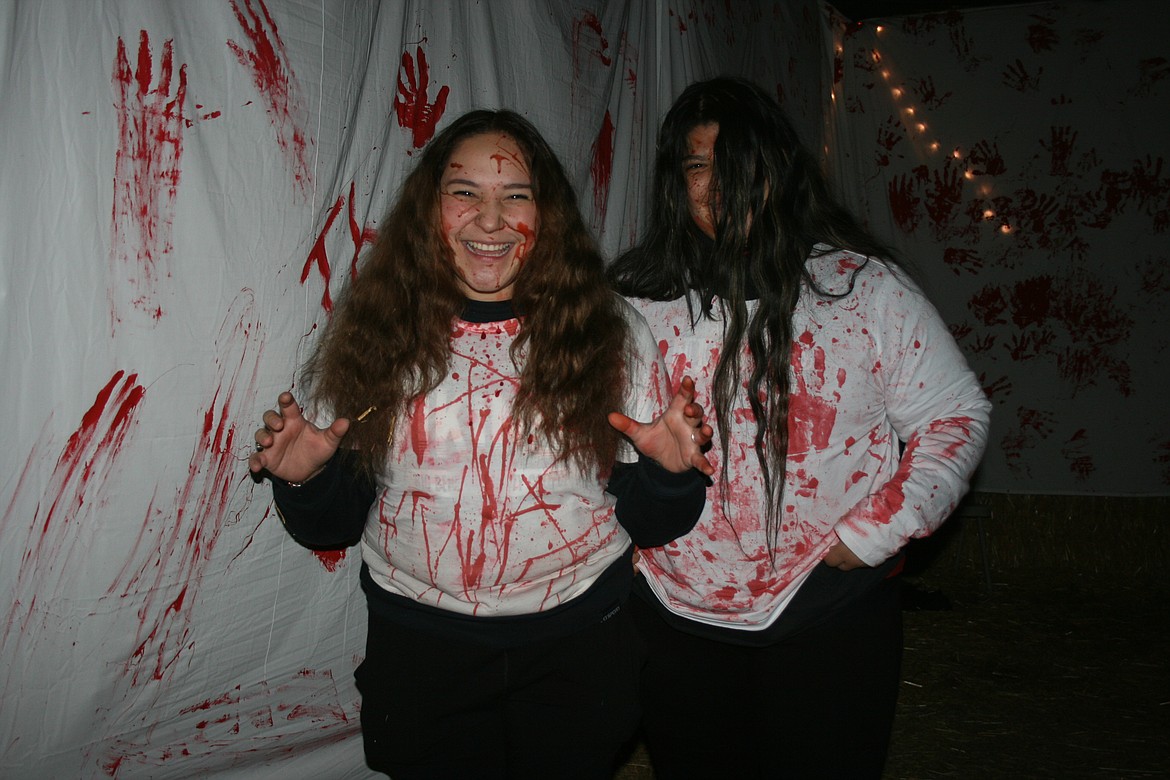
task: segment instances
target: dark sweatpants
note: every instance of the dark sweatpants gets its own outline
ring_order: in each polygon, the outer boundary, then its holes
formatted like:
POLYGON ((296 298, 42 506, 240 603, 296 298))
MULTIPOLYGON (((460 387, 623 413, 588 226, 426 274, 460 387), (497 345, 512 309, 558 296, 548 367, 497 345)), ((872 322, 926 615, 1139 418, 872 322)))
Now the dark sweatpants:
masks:
POLYGON ((897 578, 878 584, 825 621, 765 647, 748 647, 695 636, 669 626, 651 606, 638 597, 629 606, 650 653, 641 684, 645 738, 657 778, 769 778, 823 778, 835 780, 881 778, 898 694, 902 648, 902 622, 897 578))

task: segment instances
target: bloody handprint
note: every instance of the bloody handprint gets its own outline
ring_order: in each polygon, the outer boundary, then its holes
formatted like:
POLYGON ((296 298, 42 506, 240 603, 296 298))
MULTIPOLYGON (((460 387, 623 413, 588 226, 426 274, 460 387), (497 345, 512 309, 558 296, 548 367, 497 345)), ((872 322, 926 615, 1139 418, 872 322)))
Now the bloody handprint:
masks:
POLYGON ((932 223, 935 234, 941 237, 949 231, 951 218, 957 211, 962 198, 963 178, 959 171, 947 163, 943 169, 934 171, 927 188, 926 210, 932 223))
POLYGON ((414 58, 408 52, 404 52, 401 59, 401 66, 397 82, 397 92, 393 104, 399 126, 412 131, 412 143, 415 148, 422 148, 432 137, 445 110, 449 91, 449 86, 441 86, 433 102, 428 102, 430 83, 429 67, 424 50, 420 47, 416 48, 417 57, 417 72, 414 58))
POLYGON ((999 150, 998 145, 982 140, 975 144, 967 156, 967 163, 971 172, 976 175, 999 175, 1007 172, 1006 164, 999 150))
POLYGON ((251 49, 247 50, 231 39, 226 42, 241 64, 250 70, 255 87, 268 104, 270 121, 275 131, 278 145, 293 169, 294 178, 303 192, 308 190, 312 180, 307 151, 310 141, 298 121, 300 100, 299 89, 289 61, 289 57, 276 25, 263 0, 243 0, 243 10, 237 0, 230 0, 230 4, 240 26, 248 39, 251 49))
MULTIPOLYGON (((132 305, 159 318, 162 312, 155 301, 157 279, 169 273, 159 266, 163 256, 170 252, 174 203, 181 174, 180 166, 183 149, 183 132, 188 123, 183 114, 187 86, 186 65, 179 66, 177 84, 171 84, 174 77, 173 40, 164 41, 156 82, 154 75, 154 62, 148 32, 141 30, 134 68, 130 63, 125 42, 118 38, 112 83, 116 92, 118 144, 115 160, 111 256, 116 266, 113 280, 131 282, 132 305), (129 280, 120 273, 122 265, 133 265, 129 280)), ((121 319, 116 310, 112 314, 115 322, 121 319)))
POLYGON ((920 219, 918 208, 921 202, 918 181, 906 173, 890 181, 887 186, 888 195, 891 211, 898 226, 903 232, 910 233, 917 227, 920 219))
POLYGON ((1034 75, 1030 73, 1022 61, 1017 59, 1014 64, 1008 65, 1003 74, 1003 85, 1021 92, 1038 91, 1040 78, 1043 73, 1043 67, 1038 68, 1034 75))

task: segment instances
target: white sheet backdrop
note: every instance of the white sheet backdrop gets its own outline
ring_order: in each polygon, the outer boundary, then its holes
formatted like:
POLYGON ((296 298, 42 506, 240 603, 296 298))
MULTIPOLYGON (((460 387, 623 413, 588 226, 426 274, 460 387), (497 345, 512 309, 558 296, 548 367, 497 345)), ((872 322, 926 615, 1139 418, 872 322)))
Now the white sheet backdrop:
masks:
POLYGON ((819 4, 809 1, 740 6, 715 2, 408 2, 261 0, 24 2, 0 1, 0 157, 4 395, 10 401, 0 482, 0 585, 10 606, 0 630, 0 776, 10 778, 364 777, 352 674, 363 648, 365 607, 357 587, 356 554, 314 555, 289 540, 269 506, 269 490, 252 484, 243 465, 259 413, 294 380, 295 370, 416 152, 444 121, 475 106, 511 106, 535 121, 567 163, 593 224, 611 254, 635 233, 654 130, 663 109, 687 81, 726 70, 752 75, 787 96, 811 134, 820 132, 823 25, 819 4))
POLYGON ((294 375, 418 148, 449 118, 477 106, 509 106, 531 117, 563 157, 607 254, 628 246, 640 224, 654 132, 669 102, 693 79, 729 71, 773 87, 812 144, 823 143, 846 195, 909 249, 997 402, 998 449, 982 476, 986 489, 1164 493, 1170 483, 1170 439, 1154 404, 1165 376, 1166 302, 1165 27, 1154 2, 1120 2, 1122 13, 1096 13, 1096 3, 1044 4, 909 23, 880 36, 871 25, 844 31, 817 0, 728 4, 714 0, 509 1, 235 0, 0 0, 0 230, 3 392, 8 411, 0 477, 0 586, 10 607, 0 630, 0 777, 364 777, 352 676, 366 633, 354 554, 313 554, 290 541, 243 465, 259 414, 294 375), (1021 226, 1006 249, 994 216, 979 220, 992 189, 949 198, 946 213, 931 211, 930 194, 961 170, 922 151, 912 131, 889 123, 900 107, 864 54, 878 50, 929 113, 931 133, 1002 198, 992 207, 1021 226), (1059 310, 1025 311, 1020 303, 1041 277, 1054 276, 1059 310), (1084 338, 1092 340, 1095 363, 1076 351, 1084 338), (1090 175, 1102 189, 1068 191, 1090 175))

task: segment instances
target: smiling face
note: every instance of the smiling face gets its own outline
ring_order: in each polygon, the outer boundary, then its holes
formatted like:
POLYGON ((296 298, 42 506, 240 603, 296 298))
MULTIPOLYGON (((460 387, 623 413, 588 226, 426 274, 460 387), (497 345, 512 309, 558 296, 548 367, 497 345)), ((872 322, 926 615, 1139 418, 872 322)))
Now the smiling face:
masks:
POLYGON ((713 199, 717 209, 717 193, 712 192, 714 145, 719 133, 719 123, 709 123, 696 126, 687 135, 687 153, 682 162, 683 174, 685 178, 690 212, 695 223, 704 234, 711 238, 715 238, 715 221, 712 205, 713 199))
POLYGON ((517 277, 526 257, 535 247, 539 225, 539 216, 527 163, 519 147, 509 135, 493 132, 468 137, 455 147, 440 181, 441 218, 443 232, 453 253, 462 292, 470 299, 482 301, 509 300, 517 277))

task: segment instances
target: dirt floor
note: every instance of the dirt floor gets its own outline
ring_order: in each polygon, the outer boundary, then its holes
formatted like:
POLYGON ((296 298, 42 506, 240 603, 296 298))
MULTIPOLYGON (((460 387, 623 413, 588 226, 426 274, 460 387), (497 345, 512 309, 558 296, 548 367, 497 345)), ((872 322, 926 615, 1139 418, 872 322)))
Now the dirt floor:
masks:
POLYGON ((904 779, 953 778, 1170 778, 1170 589, 1165 582, 1107 582, 1068 578, 994 582, 990 594, 950 589, 951 609, 906 611, 906 656, 903 661, 902 685, 886 777, 904 779))
MULTIPOLYGON (((964 563, 946 553, 911 571, 905 582, 905 651, 900 698, 886 774, 888 780, 1059 778, 1170 778, 1170 576, 1164 571, 1081 574, 1064 569, 1014 567, 1004 572, 982 568, 977 556, 964 563)), ((638 749, 616 777, 625 780, 654 778, 645 753, 638 749)))
POLYGON ((920 594, 937 586, 952 608, 907 610, 903 681, 886 777, 902 779, 953 778, 1166 778, 1170 776, 1170 588, 1166 575, 1121 581, 1067 575, 1026 577, 1017 572, 1013 578, 994 577, 990 591, 956 582, 931 584, 925 576, 920 594))

